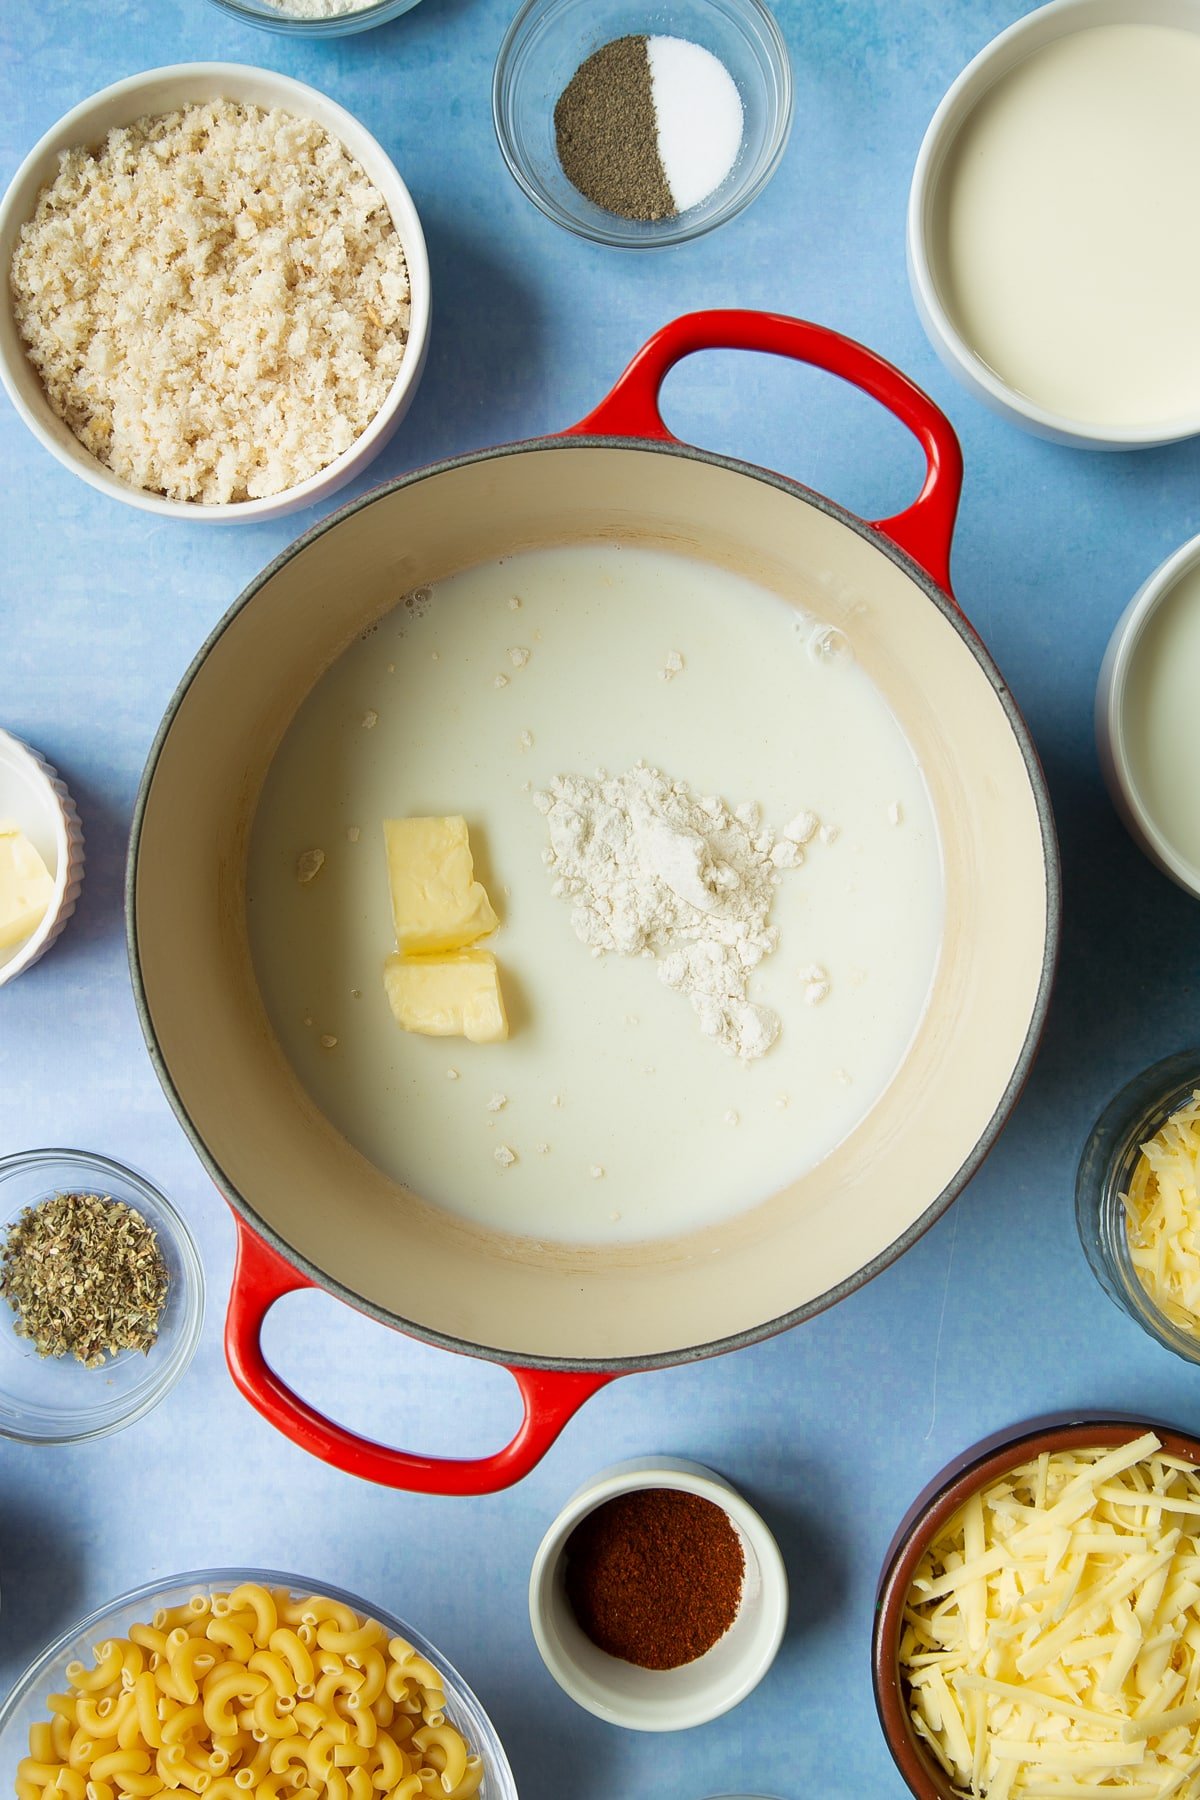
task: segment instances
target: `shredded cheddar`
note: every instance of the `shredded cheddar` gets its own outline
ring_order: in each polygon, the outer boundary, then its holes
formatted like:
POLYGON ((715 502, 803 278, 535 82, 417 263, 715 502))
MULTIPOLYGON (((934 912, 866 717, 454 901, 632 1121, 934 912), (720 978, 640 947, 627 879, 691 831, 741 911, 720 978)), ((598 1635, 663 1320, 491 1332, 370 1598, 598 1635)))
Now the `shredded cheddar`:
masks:
POLYGON ((1200 1782, 1200 1475, 1190 1464, 1163 1452, 1159 1438, 1151 1432, 1119 1448, 1042 1454, 972 1496, 921 1558, 907 1597, 898 1659, 915 1731, 961 1794, 991 1800, 1046 1800, 1062 1796, 1146 1800, 1198 1800, 1200 1782))

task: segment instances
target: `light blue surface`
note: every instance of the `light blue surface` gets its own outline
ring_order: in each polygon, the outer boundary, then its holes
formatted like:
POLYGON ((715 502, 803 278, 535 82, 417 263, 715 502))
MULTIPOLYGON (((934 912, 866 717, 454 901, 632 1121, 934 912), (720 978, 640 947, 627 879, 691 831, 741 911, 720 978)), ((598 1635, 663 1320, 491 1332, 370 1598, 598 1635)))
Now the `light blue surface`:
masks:
MULTIPOLYGON (((1059 1407, 1138 1409, 1200 1429, 1198 1379, 1116 1311, 1091 1277, 1074 1238, 1070 1192, 1079 1145, 1096 1113, 1123 1079, 1199 1035, 1200 913, 1128 843, 1103 794, 1090 733, 1094 679, 1110 626, 1147 571, 1200 525, 1200 451, 1195 444, 1109 459, 1046 446, 995 420, 953 386, 920 333, 905 285, 902 224, 909 173, 926 120, 960 65, 1014 15, 1003 0, 782 0, 779 12, 798 76, 797 124, 780 174, 749 212, 714 236, 679 250, 628 257, 567 238, 521 197, 491 137, 489 74, 512 0, 428 0, 393 26, 324 45, 288 42, 237 26, 201 0, 1 0, 0 179, 56 117, 97 87, 151 64, 210 57, 263 63, 315 83, 357 114, 395 156, 425 220, 433 266, 436 320, 429 369, 409 417, 370 481, 439 456, 564 425, 589 410, 645 336, 671 316, 704 304, 756 305, 807 315, 865 339, 929 387, 961 431, 968 474, 954 567, 958 596, 1009 678, 1044 756, 1063 835, 1066 931, 1059 986, 1042 1057, 1001 1146, 945 1220, 878 1281, 810 1325, 729 1359, 617 1382, 592 1402, 529 1481, 505 1496, 462 1503, 380 1492, 321 1467, 274 1434, 236 1395, 222 1365, 219 1327, 234 1234, 151 1075, 134 1015, 121 932, 121 866, 135 787, 157 720, 194 649, 228 603, 308 518, 224 532, 157 522, 102 500, 38 449, 8 407, 1 408, 0 721, 38 746, 66 775, 85 819, 90 863, 77 918, 51 957, 0 995, 0 1154, 51 1141, 97 1149, 143 1168, 185 1208, 202 1244, 213 1303, 196 1363, 163 1407, 132 1430, 75 1451, 0 1448, 0 1686, 65 1623, 125 1588, 192 1565, 262 1562, 327 1576, 411 1618, 460 1666, 496 1719, 526 1800, 688 1800, 747 1787, 797 1800, 898 1800, 903 1793, 875 1724, 867 1663, 875 1579, 892 1531, 916 1491, 952 1455, 987 1431, 1059 1407), (540 1667, 525 1618, 526 1574, 539 1534, 567 1495, 601 1464, 651 1450, 692 1456, 735 1479, 778 1531, 793 1578, 793 1623, 775 1671, 734 1714, 669 1741, 612 1730, 573 1707, 540 1667)), ((682 436, 783 469, 868 515, 895 511, 915 489, 919 459, 899 427, 828 378, 744 357, 710 355, 670 378, 667 416, 682 436)), ((418 1347, 311 1297, 279 1309, 272 1352, 316 1399, 352 1387, 351 1421, 412 1447, 464 1452, 499 1442, 515 1415, 505 1375, 418 1347)))

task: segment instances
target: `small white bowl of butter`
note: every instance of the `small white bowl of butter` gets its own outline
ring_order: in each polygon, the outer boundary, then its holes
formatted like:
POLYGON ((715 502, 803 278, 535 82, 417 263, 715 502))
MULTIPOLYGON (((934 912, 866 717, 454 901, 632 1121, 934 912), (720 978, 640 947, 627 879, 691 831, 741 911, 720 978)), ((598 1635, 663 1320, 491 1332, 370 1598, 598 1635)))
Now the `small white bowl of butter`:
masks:
POLYGON ((1187 891, 1200 899, 1200 714, 1195 701, 1200 688, 1200 534, 1181 546, 1144 583, 1116 624, 1103 660, 1096 694, 1095 721, 1100 764, 1114 804, 1135 841, 1160 868, 1187 891))
POLYGON ((54 769, 31 747, 0 728, 0 987, 30 967, 51 947, 75 909, 83 877, 84 847, 79 815, 69 793, 54 769))
POLYGON ((939 106, 921 144, 908 203, 907 245, 910 280, 921 321, 944 364, 980 401, 1024 428, 1057 442, 1095 449, 1125 449, 1171 442, 1200 432, 1200 336, 1194 320, 1200 286, 1200 235, 1188 225, 1200 211, 1200 0, 1052 0, 1003 31, 964 69, 939 106))

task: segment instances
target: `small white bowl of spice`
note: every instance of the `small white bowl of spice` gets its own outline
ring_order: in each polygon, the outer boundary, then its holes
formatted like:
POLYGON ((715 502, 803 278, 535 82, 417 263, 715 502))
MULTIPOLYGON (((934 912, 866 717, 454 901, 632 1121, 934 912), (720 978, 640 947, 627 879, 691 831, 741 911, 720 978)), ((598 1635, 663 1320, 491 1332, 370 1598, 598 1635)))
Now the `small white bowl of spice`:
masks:
POLYGON ((398 172, 377 141, 346 111, 304 83, 247 65, 196 63, 149 71, 106 88, 65 115, 29 152, 0 203, 0 263, 8 297, 0 312, 0 377, 16 410, 46 449, 92 486, 143 511, 201 522, 256 521, 321 502, 364 469, 390 439, 408 408, 425 363, 430 316, 429 262, 416 209, 398 172))
POLYGON ((141 1175, 100 1155, 44 1148, 0 1159, 0 1435, 34 1444, 77 1442, 108 1434, 143 1416, 164 1397, 188 1366, 199 1339, 204 1309, 203 1268, 190 1230, 171 1203, 141 1175))
POLYGON ((747 1696, 771 1667, 783 1638, 788 1612, 788 1580, 778 1543, 759 1514, 719 1475, 697 1463, 670 1457, 628 1460, 598 1474, 572 1497, 545 1535, 534 1558, 529 1589, 530 1622, 539 1651, 555 1681, 580 1705, 611 1723, 643 1731, 681 1730, 719 1717, 747 1696))

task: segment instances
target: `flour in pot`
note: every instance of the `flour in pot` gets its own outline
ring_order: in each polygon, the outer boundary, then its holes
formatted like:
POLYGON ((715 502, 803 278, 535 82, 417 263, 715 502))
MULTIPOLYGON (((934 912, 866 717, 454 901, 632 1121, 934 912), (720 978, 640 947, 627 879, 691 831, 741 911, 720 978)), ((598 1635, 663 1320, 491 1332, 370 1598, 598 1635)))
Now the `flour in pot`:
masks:
POLYGON ((570 902, 575 935, 594 952, 656 957, 660 981, 688 996, 703 1033, 745 1061, 764 1056, 780 1033, 779 1013, 746 997, 751 972, 778 945, 778 930, 767 923, 781 869, 803 862, 804 852, 798 842, 761 827, 758 805, 744 801, 732 812, 717 796, 696 797, 685 784, 641 763, 617 778, 564 775, 532 796, 549 829, 554 895, 570 902))

